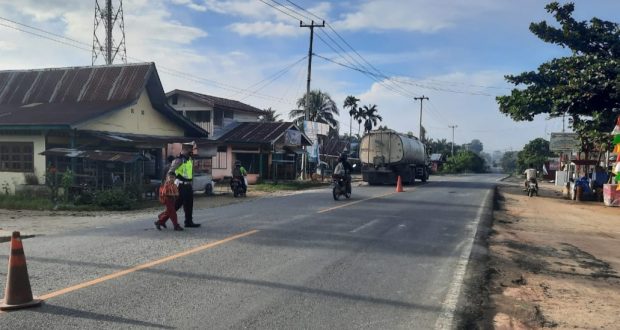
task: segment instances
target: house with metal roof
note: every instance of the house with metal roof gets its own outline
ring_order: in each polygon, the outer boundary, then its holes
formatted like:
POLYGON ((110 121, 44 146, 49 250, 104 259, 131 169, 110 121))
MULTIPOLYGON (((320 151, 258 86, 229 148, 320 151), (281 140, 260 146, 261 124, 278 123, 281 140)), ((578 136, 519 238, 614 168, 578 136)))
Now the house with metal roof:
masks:
POLYGON ((170 92, 166 93, 168 104, 187 118, 210 133, 213 136, 220 135, 224 129, 234 122, 255 122, 259 121, 259 117, 266 113, 262 110, 239 101, 188 91, 176 89, 170 92))
POLYGON ((291 122, 243 122, 231 124, 223 134, 213 139, 218 143, 217 154, 213 159, 213 177, 217 179, 231 174, 235 161, 240 161, 249 174, 249 182, 255 181, 258 176, 267 179, 296 179, 301 159, 302 147, 312 145, 311 141, 291 122))
MULTIPOLYGON (((197 125, 210 132, 213 143, 199 145, 199 158, 197 162, 200 169, 209 172, 215 180, 221 179, 231 174, 235 161, 240 160, 249 173, 249 181, 254 182, 258 176, 265 179, 292 179, 296 177, 300 162, 301 147, 311 144, 310 140, 291 122, 264 122, 260 121, 265 112, 253 106, 239 101, 183 90, 174 90, 166 94, 168 104, 197 125)), ((171 146, 171 153, 179 153, 181 146, 171 146)))
POLYGON ((154 63, 134 64, 0 71, 0 183, 8 185, 12 190, 28 176, 37 178, 40 183, 44 182, 47 167, 52 166, 59 171, 71 169, 76 175, 94 185, 105 186, 119 179, 125 184, 138 182, 147 176, 159 177, 163 171, 166 146, 170 143, 202 140, 208 137, 207 131, 181 115, 169 106, 154 63))

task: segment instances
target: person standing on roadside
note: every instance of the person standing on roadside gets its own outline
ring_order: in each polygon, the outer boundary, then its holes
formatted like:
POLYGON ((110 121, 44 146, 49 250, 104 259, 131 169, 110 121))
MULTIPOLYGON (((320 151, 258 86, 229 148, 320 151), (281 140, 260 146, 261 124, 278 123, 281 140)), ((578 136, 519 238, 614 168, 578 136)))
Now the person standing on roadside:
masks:
POLYGON ((179 197, 176 201, 175 206, 175 210, 179 210, 182 205, 183 207, 185 220, 183 226, 193 228, 198 227, 202 224, 193 223, 193 190, 192 186, 193 170, 193 144, 183 144, 182 152, 172 163, 169 172, 175 173, 179 192, 179 197))
POLYGON ((175 231, 182 231, 183 229, 178 223, 177 212, 176 214, 175 203, 179 195, 178 189, 175 183, 176 176, 174 172, 170 172, 167 176, 166 181, 164 184, 160 193, 164 199, 162 201, 165 205, 165 211, 159 214, 158 219, 155 223, 157 230, 161 230, 161 227, 167 228, 165 224, 168 219, 172 221, 175 231))

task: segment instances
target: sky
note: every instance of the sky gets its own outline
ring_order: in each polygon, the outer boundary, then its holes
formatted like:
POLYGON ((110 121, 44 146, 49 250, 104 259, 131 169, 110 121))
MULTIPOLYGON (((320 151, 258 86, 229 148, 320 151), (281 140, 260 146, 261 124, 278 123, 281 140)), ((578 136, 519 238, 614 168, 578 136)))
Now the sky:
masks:
MULTIPOLYGON (((348 111, 341 108, 348 94, 360 98, 360 105, 376 105, 385 125, 397 131, 419 133, 420 102, 413 97, 427 96, 423 103, 422 122, 430 138, 451 140, 453 124, 455 144, 464 144, 476 139, 482 140, 485 152, 519 150, 530 140, 562 131, 562 120, 539 116, 532 122, 515 122, 499 112, 495 96, 509 94, 512 86, 505 82, 504 76, 534 70, 549 59, 569 55, 568 50, 539 40, 528 29, 530 23, 544 20, 558 26, 543 7, 550 1, 532 0, 343 0, 339 1, 279 0, 124 0, 123 5, 127 62, 155 62, 165 90, 181 89, 238 100, 262 109, 273 108, 286 119, 306 89, 310 29, 299 25, 325 22, 325 27, 314 29, 311 87, 328 93, 338 106, 341 133, 357 132, 358 124, 350 125, 348 111)), ((8 70, 91 65, 95 0, 0 0, 0 70, 8 70)), ((574 16, 581 21, 594 17, 620 23, 620 0, 576 0, 574 16)))

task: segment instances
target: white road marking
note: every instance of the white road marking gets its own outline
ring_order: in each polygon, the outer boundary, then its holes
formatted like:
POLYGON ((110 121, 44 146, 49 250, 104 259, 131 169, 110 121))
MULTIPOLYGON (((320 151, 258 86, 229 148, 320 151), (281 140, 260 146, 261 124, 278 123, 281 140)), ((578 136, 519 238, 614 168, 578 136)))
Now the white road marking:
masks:
POLYGON ((461 243, 466 245, 465 246, 462 251, 457 264, 456 270, 447 294, 442 304, 442 310, 440 315, 435 324, 435 329, 452 329, 453 327, 454 315, 455 313, 460 291, 471 253, 479 222, 481 220, 483 212, 486 208, 488 203, 488 197, 492 190, 488 190, 484 196, 483 201, 477 212, 475 220, 467 226, 470 233, 465 241, 461 243))
POLYGON ((375 219, 371 221, 349 232, 354 233, 355 233, 363 229, 371 226, 376 223, 380 221, 380 219, 375 219))

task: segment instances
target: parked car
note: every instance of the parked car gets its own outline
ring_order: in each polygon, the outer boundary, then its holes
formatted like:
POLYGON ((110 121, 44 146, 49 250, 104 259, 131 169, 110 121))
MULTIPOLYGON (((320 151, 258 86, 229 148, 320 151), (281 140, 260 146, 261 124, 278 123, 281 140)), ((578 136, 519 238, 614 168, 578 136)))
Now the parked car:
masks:
POLYGON ((204 191, 205 195, 209 195, 213 194, 213 182, 211 174, 205 173, 194 173, 192 183, 193 191, 204 191))

